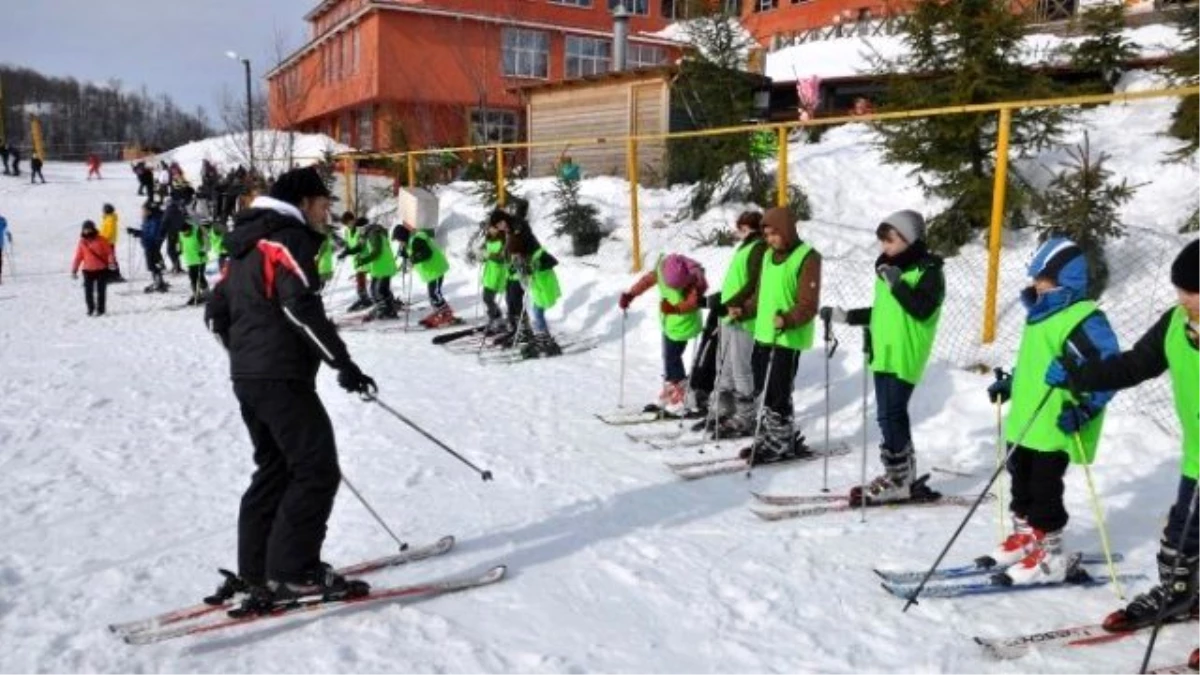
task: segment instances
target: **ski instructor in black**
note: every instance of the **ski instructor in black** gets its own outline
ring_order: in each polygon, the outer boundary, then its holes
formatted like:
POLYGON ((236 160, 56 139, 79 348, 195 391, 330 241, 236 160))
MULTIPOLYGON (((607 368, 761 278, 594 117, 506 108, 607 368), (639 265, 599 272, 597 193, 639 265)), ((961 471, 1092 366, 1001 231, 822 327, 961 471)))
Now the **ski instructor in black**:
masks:
POLYGON ((250 593, 241 612, 267 612, 273 605, 306 596, 367 593, 366 584, 344 580, 319 559, 340 477, 334 431, 315 388, 315 379, 322 360, 338 371, 338 384, 351 393, 374 393, 376 384, 356 366, 323 309, 316 260, 329 217, 331 194, 315 169, 305 168, 282 173, 266 197, 257 197, 237 219, 225 242, 231 257, 206 309, 206 324, 228 350, 235 394, 254 449, 255 472, 241 502, 238 529, 238 576, 231 575, 209 602, 222 602, 241 590, 250 593))

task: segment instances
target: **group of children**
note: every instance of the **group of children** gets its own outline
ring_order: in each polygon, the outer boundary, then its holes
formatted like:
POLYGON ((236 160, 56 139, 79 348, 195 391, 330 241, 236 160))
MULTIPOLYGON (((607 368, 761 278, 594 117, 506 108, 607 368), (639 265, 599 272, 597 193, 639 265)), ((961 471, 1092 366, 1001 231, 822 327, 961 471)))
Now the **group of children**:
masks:
MULTIPOLYGON (((791 395, 799 356, 813 346, 816 320, 862 327, 868 347, 868 366, 874 377, 882 475, 852 491, 850 499, 881 503, 930 500, 940 496, 919 481, 908 406, 932 353, 945 294, 943 261, 926 247, 924 218, 914 211, 897 211, 882 220, 875 232, 882 251, 873 266, 874 302, 868 308, 819 307, 821 255, 798 236, 793 218, 783 208, 744 213, 737 220, 738 243, 720 290, 706 305, 721 318, 715 399, 690 389, 681 356, 688 342, 699 335, 707 283, 701 266, 678 254, 667 255, 618 299, 623 312, 639 294, 658 286, 665 376, 657 407, 666 415, 715 417, 714 435, 724 438, 754 436, 742 457, 755 464, 785 460, 810 452, 794 428, 791 395)), ((1183 433, 1182 474, 1158 555, 1160 584, 1108 618, 1111 631, 1149 626, 1161 612, 1170 621, 1197 615, 1197 575, 1196 482, 1200 441, 1200 361, 1196 342, 1200 311, 1200 243, 1193 241, 1180 253, 1171 270, 1179 300, 1130 351, 1121 353, 1115 334, 1096 302, 1088 298, 1088 265, 1082 248, 1066 238, 1052 236, 1040 246, 1027 270, 1031 283, 1020 294, 1027 316, 1014 368, 987 388, 995 405, 1010 404, 1004 430, 1011 483, 1012 532, 984 561, 1017 585, 1061 582, 1067 577, 1071 558, 1062 545, 1068 515, 1063 502, 1065 474, 1071 463, 1090 464, 1095 458, 1106 406, 1116 391, 1169 372, 1183 433)))

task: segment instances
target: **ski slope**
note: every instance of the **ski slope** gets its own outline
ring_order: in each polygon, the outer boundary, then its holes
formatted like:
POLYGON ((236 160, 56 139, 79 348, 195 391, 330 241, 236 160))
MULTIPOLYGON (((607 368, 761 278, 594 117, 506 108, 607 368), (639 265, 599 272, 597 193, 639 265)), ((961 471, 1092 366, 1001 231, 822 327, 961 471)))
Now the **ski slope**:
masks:
MULTIPOLYGON (((186 299, 182 276, 168 296, 141 295, 147 276, 124 231, 117 246, 131 283, 110 287, 109 316, 89 320, 68 267, 80 224, 112 201, 126 226, 135 225, 139 200, 132 175, 87 182, 83 165, 49 163, 44 187, 0 176, 0 207, 17 241, 0 292, 0 671, 191 672, 1134 672, 1146 638, 1081 649, 1037 652, 1010 662, 990 659, 970 640, 1094 622, 1122 604, 1110 588, 1049 590, 965 599, 927 600, 902 615, 902 601, 881 591, 871 567, 920 568, 929 565, 965 512, 957 507, 853 513, 767 524, 750 515, 750 492, 817 492, 823 486, 820 462, 683 483, 662 462, 697 457, 697 451, 653 451, 592 417, 617 405, 622 325, 614 297, 630 283, 624 185, 607 177, 588 180, 582 189, 616 233, 592 260, 566 257, 566 241, 549 237, 549 183, 526 180, 538 232, 562 261, 563 305, 550 313, 552 330, 598 334, 602 344, 586 355, 490 367, 430 344, 427 334, 345 334, 352 355, 380 383, 380 396, 496 477, 488 484, 376 407, 344 394, 324 369, 317 382, 336 429, 343 471, 395 530, 414 544, 455 533, 460 544, 447 556, 373 576, 378 585, 402 584, 507 563, 511 578, 495 586, 415 604, 351 609, 144 647, 126 646, 104 626, 192 603, 219 583, 215 568, 234 566, 238 501, 252 470, 250 447, 229 385, 225 355, 203 328, 200 310, 166 311, 186 299)), ((810 192, 816 220, 800 230, 826 254, 828 299, 852 304, 869 298, 874 222, 895 208, 930 208, 904 169, 882 165, 863 127, 832 130, 821 144, 793 146, 791 174, 810 192)), ((1170 410, 1159 425, 1128 403, 1110 414, 1094 474, 1115 548, 1127 556, 1120 571, 1153 574, 1159 530, 1178 481, 1179 453, 1170 410)), ((946 356, 932 365, 911 406, 920 466, 973 475, 933 474, 932 485, 948 494, 977 492, 995 465, 995 415, 983 392, 989 381, 946 356)), ((1157 135, 1171 104, 1151 102, 1093 109, 1083 119, 1097 148, 1114 152, 1114 170, 1146 185, 1124 214, 1144 229, 1113 248, 1118 253, 1155 233, 1176 248, 1187 239, 1171 233, 1196 204, 1196 168, 1156 164, 1172 142, 1157 135)), ((844 490, 861 475, 862 367, 856 339, 847 328, 831 365, 831 435, 855 450, 828 463, 830 488, 844 490)), ((331 521, 324 557, 339 565, 388 554, 396 548, 349 491, 341 491, 331 521)), ((638 407, 657 392, 660 371, 655 303, 647 296, 629 311, 625 404, 638 407)), ((647 256, 678 249, 701 258, 718 284, 730 249, 693 251, 684 231, 730 222, 738 208, 714 209, 698 224, 645 227, 647 256)), ((1000 345, 973 354, 1009 366, 1020 318, 1012 303, 1032 238, 1008 239, 1000 345)), ((798 425, 813 439, 823 435, 823 367, 818 352, 802 358, 795 394, 798 425)), ((1123 270, 1119 290, 1143 298, 1146 319, 1116 326, 1128 345, 1171 300, 1165 276, 1123 270)), ((1069 548, 1097 552, 1100 540, 1081 469, 1068 473, 1069 548)), ((441 237, 456 256, 483 210, 457 185, 442 189, 441 237)), ((998 538, 995 502, 980 509, 947 560, 961 563, 989 549, 998 538)), ((951 303, 980 304, 977 245, 947 267, 951 303)), ((445 293, 460 315, 474 315, 475 277, 455 256, 445 293)), ((1178 664, 1195 645, 1195 625, 1163 631, 1154 664, 1178 664)), ((643 190, 643 223, 668 222, 686 195, 677 190, 643 190)), ((873 406, 868 400, 868 473, 878 470, 873 406)), ((348 305, 352 289, 342 278, 331 304, 348 305)), ((1052 167, 1059 154, 1031 159, 1052 167)))

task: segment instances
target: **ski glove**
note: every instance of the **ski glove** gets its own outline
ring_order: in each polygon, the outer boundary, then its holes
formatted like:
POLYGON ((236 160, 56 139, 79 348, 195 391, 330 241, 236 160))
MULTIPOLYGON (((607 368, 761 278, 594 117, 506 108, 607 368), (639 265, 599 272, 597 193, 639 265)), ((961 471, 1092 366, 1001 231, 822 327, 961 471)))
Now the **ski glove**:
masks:
POLYGON ((848 319, 847 313, 843 308, 826 306, 819 309, 819 317, 825 322, 840 323, 847 323, 848 319))
POLYGON ((338 384, 345 390, 350 393, 373 394, 378 391, 377 385, 373 379, 363 373, 356 364, 350 362, 338 371, 338 384))
POLYGON ((1057 425, 1063 432, 1072 434, 1080 431, 1092 418, 1095 414, 1089 406, 1085 404, 1064 404, 1057 421, 1057 425))
POLYGON ((1071 373, 1061 360, 1054 359, 1046 371, 1044 379, 1045 383, 1053 387, 1066 388, 1069 386, 1069 381, 1071 378, 1071 373))
POLYGON ((660 312, 663 314, 679 314, 680 312, 678 307, 667 300, 664 299, 660 301, 660 312))
POLYGON ((1005 374, 1002 378, 995 381, 988 387, 989 400, 993 403, 1003 403, 1008 401, 1011 397, 1012 379, 1011 374, 1005 374))
POLYGON ((893 287, 899 280, 902 273, 901 269, 897 267, 885 264, 878 267, 876 271, 879 278, 885 282, 889 288, 893 287))
POLYGON ((628 309, 634 298, 634 297, 631 293, 625 292, 620 295, 618 302, 618 307, 623 311, 628 309))

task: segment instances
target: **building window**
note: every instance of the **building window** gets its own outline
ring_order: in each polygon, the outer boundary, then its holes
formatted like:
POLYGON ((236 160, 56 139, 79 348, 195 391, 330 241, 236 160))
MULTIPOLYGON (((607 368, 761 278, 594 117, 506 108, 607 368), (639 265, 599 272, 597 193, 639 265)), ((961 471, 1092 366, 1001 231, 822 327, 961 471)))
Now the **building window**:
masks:
POLYGON ((619 6, 623 5, 627 12, 638 15, 649 15, 649 0, 608 0, 609 11, 615 10, 619 6))
POLYGON ((667 60, 666 50, 661 46, 633 43, 629 43, 627 50, 627 68, 634 69, 659 66, 665 64, 667 60))
POLYGON ((352 142, 352 137, 353 117, 351 112, 344 112, 339 121, 339 141, 343 144, 349 146, 352 142))
POLYGON ((778 0, 754 0, 753 11, 756 12, 763 12, 776 9, 778 8, 778 0))
POLYGON ((505 28, 502 35, 503 45, 503 72, 506 77, 548 78, 549 37, 547 32, 514 28, 505 28))
POLYGON ((611 42, 605 39, 567 35, 565 45, 565 78, 574 78, 606 72, 611 69, 611 42))
POLYGON ((742 7, 742 0, 724 0, 724 13, 730 16, 740 16, 742 7))
POLYGON ((505 143, 515 142, 519 140, 519 132, 517 115, 514 111, 486 109, 477 109, 470 112, 470 132, 472 144, 505 143))
POLYGON ((592 0, 549 0, 552 4, 567 5, 576 7, 587 8, 592 7, 592 0))
POLYGON ((370 105, 361 109, 358 114, 358 148, 362 150, 374 149, 374 120, 373 109, 370 105))

